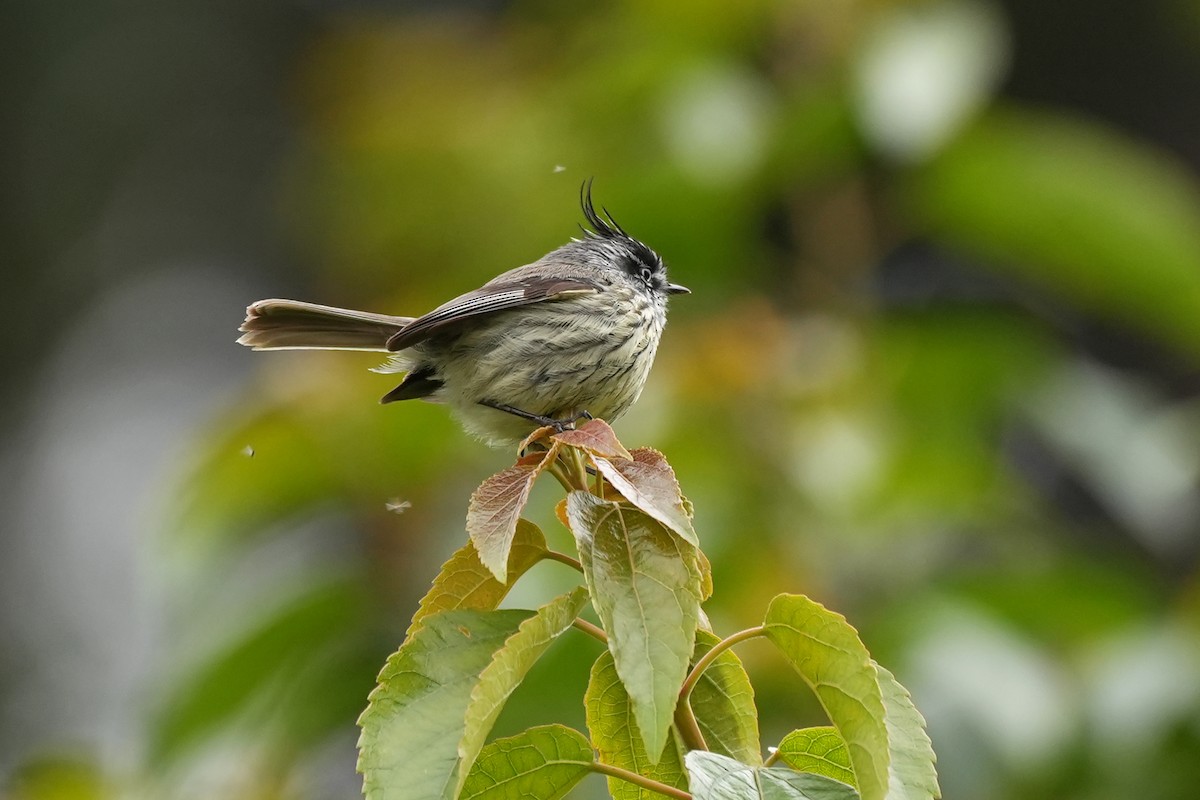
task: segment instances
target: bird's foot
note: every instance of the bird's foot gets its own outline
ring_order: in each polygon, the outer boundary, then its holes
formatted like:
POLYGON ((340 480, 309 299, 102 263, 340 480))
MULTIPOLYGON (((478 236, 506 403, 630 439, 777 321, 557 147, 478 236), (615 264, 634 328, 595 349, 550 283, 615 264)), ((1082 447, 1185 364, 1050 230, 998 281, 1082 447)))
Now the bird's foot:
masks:
POLYGON ((508 405, 487 400, 482 400, 478 404, 537 423, 539 426, 552 427, 559 433, 572 429, 579 420, 589 420, 593 419, 592 415, 585 410, 573 416, 559 419, 533 413, 508 405))

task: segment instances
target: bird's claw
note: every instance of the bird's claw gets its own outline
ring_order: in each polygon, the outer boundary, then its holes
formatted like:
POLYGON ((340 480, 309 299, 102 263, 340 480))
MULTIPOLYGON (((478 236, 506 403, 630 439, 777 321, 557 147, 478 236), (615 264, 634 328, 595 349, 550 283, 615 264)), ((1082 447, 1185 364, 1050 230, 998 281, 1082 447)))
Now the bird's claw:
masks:
POLYGON ((589 412, 584 410, 574 416, 560 419, 553 418, 548 416, 535 414, 509 405, 487 401, 480 401, 480 404, 536 423, 541 426, 552 427, 557 434, 574 429, 576 423, 580 420, 591 420, 595 418, 589 412))

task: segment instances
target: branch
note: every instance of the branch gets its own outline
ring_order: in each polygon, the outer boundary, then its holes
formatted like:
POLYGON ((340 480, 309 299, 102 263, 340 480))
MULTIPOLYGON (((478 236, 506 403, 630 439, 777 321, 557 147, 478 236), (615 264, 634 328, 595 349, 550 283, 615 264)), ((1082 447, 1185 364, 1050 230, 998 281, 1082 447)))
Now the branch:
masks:
POLYGON ((590 766, 593 771, 623 780, 649 790, 681 800, 692 800, 692 795, 685 791, 638 774, 615 766, 593 761, 590 766))
POLYGON ((546 550, 542 558, 556 561, 564 564, 582 573, 583 569, 581 563, 576 559, 566 554, 552 550, 546 550))
POLYGON ((688 698, 681 697, 676 707, 674 718, 676 727, 688 750, 708 750, 707 744, 699 727, 698 722, 690 705, 688 698))
POLYGON ((572 626, 591 636, 601 642, 607 645, 608 641, 607 634, 599 627, 581 618, 576 618, 572 626))
POLYGON ((752 638, 765 635, 765 627, 757 626, 733 634, 717 643, 698 661, 689 674, 681 687, 680 696, 681 703, 688 703, 693 688, 705 670, 725 651, 734 645, 752 638))

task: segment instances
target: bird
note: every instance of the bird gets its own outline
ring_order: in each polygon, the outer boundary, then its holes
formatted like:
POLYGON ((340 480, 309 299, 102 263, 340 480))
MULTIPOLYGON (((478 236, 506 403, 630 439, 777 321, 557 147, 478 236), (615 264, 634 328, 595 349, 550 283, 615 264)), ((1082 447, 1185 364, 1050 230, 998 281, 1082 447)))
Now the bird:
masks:
POLYGON ((595 209, 589 179, 580 188, 580 203, 587 225, 580 224, 581 234, 535 261, 512 269, 418 317, 396 316, 283 299, 262 299, 248 306, 238 343, 256 350, 356 350, 388 353, 390 357, 376 372, 405 373, 401 383, 381 398, 383 404, 414 398, 447 405, 467 433, 494 447, 514 446, 543 425, 562 431, 587 418, 618 419, 637 401, 647 380, 666 322, 668 298, 691 290, 668 280, 666 265, 658 253, 626 231, 605 208, 595 209))

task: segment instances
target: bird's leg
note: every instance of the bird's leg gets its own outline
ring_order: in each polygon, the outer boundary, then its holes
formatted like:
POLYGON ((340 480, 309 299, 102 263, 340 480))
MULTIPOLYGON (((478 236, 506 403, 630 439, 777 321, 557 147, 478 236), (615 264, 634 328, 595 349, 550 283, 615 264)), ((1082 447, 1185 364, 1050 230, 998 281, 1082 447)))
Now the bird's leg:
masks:
POLYGON ((542 426, 549 426, 554 428, 560 433, 573 427, 576 422, 581 419, 592 420, 592 416, 589 412, 585 411, 568 418, 558 419, 525 411, 512 406, 488 400, 481 400, 478 404, 537 423, 542 426))

